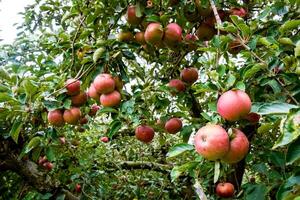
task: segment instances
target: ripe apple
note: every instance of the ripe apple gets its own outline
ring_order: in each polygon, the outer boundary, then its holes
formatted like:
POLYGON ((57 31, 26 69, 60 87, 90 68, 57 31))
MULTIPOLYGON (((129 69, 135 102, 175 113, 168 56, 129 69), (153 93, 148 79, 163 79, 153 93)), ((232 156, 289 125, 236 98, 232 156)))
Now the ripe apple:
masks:
POLYGON ((75 190, 77 193, 81 192, 81 185, 77 183, 75 186, 75 190))
POLYGON ((94 86, 98 93, 101 94, 105 94, 113 92, 115 88, 115 82, 113 78, 110 74, 99 74, 94 80, 94 86))
POLYGON ((145 31, 144 37, 146 42, 149 44, 153 45, 157 44, 161 42, 163 38, 164 32, 162 25, 159 23, 150 23, 147 27, 145 31))
POLYGON ((248 152, 249 148, 249 143, 248 139, 245 134, 241 131, 237 129, 232 129, 232 135, 229 137, 231 138, 229 151, 228 152, 225 156, 221 158, 221 160, 227 163, 231 163, 230 164, 239 162, 240 161, 245 157, 248 152))
POLYGON ((62 111, 58 109, 51 111, 48 113, 48 121, 51 125, 58 126, 58 127, 63 126, 65 122, 64 123, 63 115, 62 111))
POLYGON ((197 81, 198 77, 198 70, 195 68, 186 68, 181 71, 181 75, 180 75, 182 80, 187 83, 190 83, 191 84, 197 81))
POLYGON ((195 148, 197 152, 205 158, 209 160, 215 160, 219 159, 223 157, 228 153, 230 145, 229 137, 225 129, 224 129, 219 125, 208 124, 197 131, 195 138, 195 148))
POLYGON ((137 25, 141 23, 142 19, 142 17, 137 17, 136 14, 136 6, 130 5, 127 9, 126 16, 127 22, 132 25, 137 25))
POLYGON ((165 129, 168 133, 173 134, 174 134, 180 131, 182 127, 182 121, 178 118, 172 118, 168 120, 165 124, 165 129))
POLYGON ((231 15, 236 15, 242 18, 246 17, 247 13, 247 11, 243 8, 231 8, 229 12, 231 15))
POLYGON ((116 90, 112 92, 107 94, 102 94, 100 97, 100 102, 102 106, 107 107, 113 107, 119 105, 121 101, 121 94, 116 90))
POLYGON ((178 45, 182 40, 182 29, 178 24, 174 23, 169 23, 171 24, 168 24, 165 30, 164 36, 163 37, 163 41, 168 47, 172 48, 178 45))
POLYGON ((87 124, 88 123, 88 119, 86 117, 82 117, 79 122, 80 122, 81 125, 87 124))
POLYGON ((93 100, 99 101, 100 97, 100 94, 99 94, 94 86, 94 84, 92 83, 89 88, 88 91, 88 95, 89 97, 95 99, 93 100))
POLYGON ((186 35, 184 40, 185 42, 188 46, 188 50, 191 51, 196 50, 197 48, 197 44, 195 43, 198 39, 199 40, 197 36, 193 34, 190 34, 190 33, 186 35))
POLYGON ((64 145, 66 142, 65 137, 59 137, 59 140, 62 145, 64 145))
MULTIPOLYGON (((174 79, 170 80, 170 81, 168 85, 170 88, 174 88, 175 90, 175 91, 180 92, 186 91, 185 90, 185 85, 181 80, 177 79, 174 79)), ((174 93, 174 91, 171 92, 173 95, 174 93)))
POLYGON ((245 116, 250 112, 251 108, 251 100, 248 95, 244 91, 238 90, 230 90, 221 95, 217 103, 217 110, 220 115, 225 119, 229 121, 235 121, 245 116))
POLYGON ((196 34, 199 40, 203 41, 207 41, 211 40, 216 33, 216 30, 212 27, 211 27, 208 25, 203 23, 203 24, 200 25, 196 32, 196 34))
POLYGON ((80 92, 80 93, 71 97, 71 101, 73 106, 75 106, 79 107, 85 104, 86 103, 88 99, 88 94, 87 96, 86 92, 80 92))
POLYGON ((105 136, 103 137, 101 137, 100 140, 105 143, 109 142, 109 138, 105 136))
MULTIPOLYGON (((91 108, 88 114, 90 114, 88 115, 92 117, 95 116, 97 112, 100 108, 101 107, 95 104, 94 103, 91 107, 91 108)), ((100 100, 100 97, 99 98, 100 100)))
POLYGON ((147 143, 151 142, 154 137, 154 129, 152 127, 145 125, 142 125, 138 126, 135 130, 135 135, 137 139, 145 143, 147 143))
POLYGON ((118 36, 118 40, 121 42, 129 42, 134 40, 134 36, 131 32, 127 31, 122 31, 124 32, 120 32, 118 36))
POLYGON ((73 79, 68 79, 66 82, 65 86, 67 90, 67 94, 73 96, 71 95, 75 95, 79 93, 80 91, 80 81, 76 79, 75 79, 71 78, 73 79))
POLYGON ((234 185, 228 182, 224 182, 226 183, 218 183, 216 188, 216 192, 219 197, 226 198, 233 197, 234 193, 234 185))
POLYGON ((79 108, 75 107, 73 107, 69 109, 64 111, 63 117, 65 122, 66 122, 73 125, 77 124, 81 116, 81 112, 79 108))
POLYGON ((144 32, 137 32, 135 35, 135 40, 138 44, 142 45, 146 44, 146 42, 144 36, 144 32))
POLYGON ((43 165, 44 163, 48 161, 46 156, 42 156, 44 157, 40 156, 38 162, 39 165, 43 165))

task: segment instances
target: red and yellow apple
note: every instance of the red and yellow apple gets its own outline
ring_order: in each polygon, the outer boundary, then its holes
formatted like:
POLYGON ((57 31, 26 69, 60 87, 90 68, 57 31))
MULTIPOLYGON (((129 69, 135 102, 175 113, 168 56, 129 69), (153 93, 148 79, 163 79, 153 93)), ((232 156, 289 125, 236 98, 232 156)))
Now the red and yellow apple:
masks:
POLYGON ((76 79, 75 79, 71 78, 73 79, 68 79, 66 82, 65 86, 67 90, 67 94, 73 96, 71 95, 75 95, 79 93, 80 93, 80 81, 76 79))
POLYGON ((102 94, 100 97, 100 102, 102 106, 107 107, 113 107, 119 105, 121 101, 121 94, 117 91, 116 90, 112 92, 107 94, 102 94))
POLYGON ((97 93, 101 94, 105 94, 113 92, 115 89, 115 81, 111 75, 109 74, 99 74, 94 80, 93 84, 97 92, 97 93))
POLYGON ((48 114, 48 121, 51 125, 61 127, 59 126, 63 126, 65 122, 64 121, 63 116, 63 112, 61 110, 57 109, 56 110, 50 111, 48 114))
POLYGON ((73 107, 69 109, 64 111, 63 117, 65 122, 69 124, 75 125, 76 124, 77 124, 81 116, 81 112, 79 108, 75 107, 73 107))
POLYGON ((145 143, 147 143, 151 142, 154 137, 154 129, 152 127, 145 125, 142 125, 138 126, 135 130, 135 135, 137 139, 145 143))
POLYGON ((144 37, 146 42, 149 44, 154 45, 161 43, 164 35, 164 31, 162 25, 159 23, 150 23, 147 27, 145 31, 144 37))
POLYGON ((87 96, 86 92, 80 92, 80 93, 71 97, 71 101, 73 106, 75 106, 79 107, 85 104, 86 103, 88 99, 88 94, 87 96))

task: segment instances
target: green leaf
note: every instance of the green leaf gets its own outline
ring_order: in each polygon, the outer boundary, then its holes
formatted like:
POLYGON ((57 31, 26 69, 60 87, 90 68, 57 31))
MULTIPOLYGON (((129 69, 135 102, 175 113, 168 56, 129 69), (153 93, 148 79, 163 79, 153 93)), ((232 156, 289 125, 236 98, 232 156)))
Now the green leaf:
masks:
POLYGON ((298 106, 291 104, 283 103, 281 102, 265 103, 256 102, 252 104, 251 112, 254 112, 261 115, 266 115, 281 114, 285 114, 289 113, 290 109, 297 108, 298 108, 298 106))
POLYGON ((253 78, 256 73, 264 69, 264 65, 260 64, 257 64, 253 66, 244 73, 243 79, 246 80, 250 78, 253 78))
POLYGON ((97 112, 100 113, 118 113, 118 110, 115 109, 110 107, 105 107, 101 109, 97 112))
POLYGON ((25 148, 25 154, 28 153, 33 149, 37 147, 41 144, 41 138, 39 137, 36 137, 32 138, 25 148))
POLYGON ((186 163, 180 166, 175 166, 172 170, 170 174, 172 182, 178 178, 179 176, 185 172, 189 172, 187 171, 194 169, 198 164, 198 162, 189 162, 187 163, 186 163))
POLYGON ((108 135, 110 138, 111 139, 115 134, 116 133, 117 133, 122 126, 122 125, 121 121, 117 120, 114 120, 110 125, 110 129, 108 135))
POLYGON ((239 89, 240 90, 245 91, 246 87, 247 86, 243 83, 245 82, 240 81, 235 84, 235 88, 239 89))
POLYGON ((266 199, 267 191, 268 191, 266 186, 262 184, 252 184, 248 183, 243 186, 245 189, 245 200, 262 200, 266 199))
POLYGON ((278 191, 277 189, 276 200, 294 200, 294 198, 300 196, 300 176, 296 176, 294 175, 290 177, 279 187, 278 191))
POLYGON ((289 20, 282 25, 281 26, 279 29, 280 32, 283 33, 284 33, 292 29, 294 29, 299 28, 300 24, 300 20, 289 20))
POLYGON ((299 40, 296 44, 296 46, 294 50, 295 52, 295 57, 296 57, 300 56, 300 42, 299 40))
POLYGON ((228 88, 228 89, 232 87, 234 84, 236 80, 235 76, 231 74, 230 74, 228 78, 227 79, 226 84, 226 88, 228 88))
POLYGON ((45 152, 46 156, 49 161, 54 161, 55 159, 55 155, 54 151, 52 147, 47 147, 45 152))
POLYGON ((0 78, 6 80, 10 80, 11 79, 8 73, 5 69, 2 68, 4 67, 0 67, 0 78))
POLYGON ((18 143, 19 134, 22 128, 23 124, 21 120, 15 120, 13 125, 10 131, 10 135, 16 144, 17 143, 18 143))
POLYGON ((292 164, 300 158, 300 137, 298 137, 294 142, 289 145, 287 154, 286 156, 286 160, 287 164, 292 164))
POLYGON ((218 180, 220 175, 220 162, 218 161, 215 162, 214 173, 214 182, 215 184, 218 180))
POLYGON ((0 93, 0 104, 2 102, 6 102, 14 99, 9 95, 9 94, 5 92, 6 93, 0 93))
POLYGON ((23 85, 27 98, 29 98, 34 94, 35 94, 38 89, 38 85, 29 79, 25 79, 23 82, 23 85))
POLYGON ((181 143, 183 144, 177 144, 172 147, 167 154, 167 158, 168 156, 169 158, 177 156, 187 151, 193 150, 194 148, 194 146, 189 144, 181 143))

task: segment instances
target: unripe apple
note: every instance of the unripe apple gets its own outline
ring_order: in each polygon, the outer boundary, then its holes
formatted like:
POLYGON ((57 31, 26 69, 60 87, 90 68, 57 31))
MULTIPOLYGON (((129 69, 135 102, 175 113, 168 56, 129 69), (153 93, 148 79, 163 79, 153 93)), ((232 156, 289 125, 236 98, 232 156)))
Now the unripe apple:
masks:
POLYGON ((75 186, 75 190, 77 193, 81 192, 81 185, 77 183, 75 186))
POLYGON ((88 99, 88 94, 87 96, 86 92, 80 92, 80 93, 71 97, 71 101, 73 106, 75 106, 79 107, 85 104, 86 103, 88 99))
POLYGON ((163 41, 167 46, 172 48, 178 45, 182 40, 182 29, 178 24, 174 23, 169 23, 171 24, 168 24, 165 30, 164 36, 163 37, 163 41))
POLYGON ((65 122, 64 123, 63 115, 62 111, 58 109, 51 111, 48 113, 48 121, 51 125, 61 127, 59 126, 63 126, 65 122))
POLYGON ((196 41, 199 40, 197 36, 193 34, 189 34, 191 33, 187 34, 185 37, 185 41, 184 39, 185 42, 188 46, 188 50, 191 51, 196 50, 197 48, 197 46, 196 41))
POLYGON ((242 18, 246 17, 247 13, 247 11, 243 8, 231 8, 229 12, 231 15, 236 15, 242 18))
MULTIPOLYGON (((90 115, 88 116, 92 116, 91 117, 96 115, 97 112, 100 108, 101 107, 95 104, 93 105, 92 105, 90 110, 88 114, 90 115)), ((99 98, 100 100, 100 97, 99 98)))
POLYGON ((142 17, 137 17, 136 14, 136 6, 130 5, 132 6, 130 6, 127 8, 126 17, 128 23, 132 25, 137 25, 141 23, 142 19, 142 17))
POLYGON ((113 92, 115 88, 115 82, 113 78, 110 74, 99 74, 95 79, 93 84, 95 88, 99 94, 105 94, 113 92))
POLYGON ((88 91, 88 95, 89 97, 95 99, 93 100, 99 101, 100 97, 100 95, 95 88, 93 83, 92 83, 89 88, 88 91))
POLYGON ((100 140, 105 143, 109 142, 109 138, 105 136, 103 138, 102 136, 100 140))
POLYGON ((221 95, 217 103, 217 110, 220 115, 225 119, 229 121, 235 121, 245 116, 250 112, 251 108, 251 100, 248 95, 244 91, 238 90, 230 90, 221 95))
POLYGON ((160 43, 162 40, 164 33, 162 25, 159 23, 150 23, 147 27, 145 31, 144 37, 146 42, 149 44, 154 45, 160 43))
POLYGON ((212 27, 211 27, 208 25, 203 23, 203 24, 200 25, 196 32, 196 34, 199 40, 203 41, 207 41, 211 40, 216 33, 216 30, 212 27))
POLYGON ((142 45, 146 44, 146 42, 144 36, 144 32, 137 32, 135 35, 135 40, 138 44, 142 45))
MULTIPOLYGON (((185 91, 185 86, 183 82, 181 80, 177 79, 174 79, 170 80, 170 81, 168 85, 171 89, 172 88, 176 89, 177 92, 181 92, 185 91)), ((170 92, 173 94, 174 94, 174 91, 170 92)))
POLYGON ((66 142, 65 137, 59 137, 59 140, 62 145, 64 145, 66 142))
POLYGON ((225 129, 218 125, 208 124, 197 131, 195 138, 195 148, 197 152, 205 158, 209 160, 215 160, 219 159, 223 157, 228 153, 230 145, 229 137, 225 129))
POLYGON ((196 68, 186 68, 181 71, 181 75, 180 75, 182 80, 187 83, 190 83, 191 84, 197 81, 198 77, 198 72, 196 68))
POLYGON ((180 131, 182 127, 182 121, 178 118, 172 118, 168 120, 165 124, 165 129, 168 133, 173 134, 174 134, 180 131))
POLYGON ((80 119, 80 124, 83 125, 88 123, 88 119, 85 117, 84 117, 80 119))
POLYGON ((219 197, 226 198, 233 197, 234 193, 234 185, 228 182, 224 183, 218 183, 217 187, 216 188, 216 192, 219 197))
POLYGON ((154 129, 152 127, 145 125, 142 125, 138 126, 135 130, 135 135, 137 139, 145 143, 147 143, 151 142, 154 137, 154 129))
POLYGON ((63 117, 65 122, 69 123, 67 124, 71 124, 73 125, 77 124, 81 116, 81 112, 79 108, 75 107, 73 107, 69 109, 64 111, 63 117))
POLYGON ((79 93, 80 91, 80 81, 76 79, 75 79, 71 78, 73 79, 68 79, 66 82, 65 86, 67 90, 67 94, 73 96, 71 95, 75 95, 79 93))
POLYGON ((121 101, 121 94, 117 91, 116 90, 112 92, 107 94, 102 94, 100 97, 100 102, 102 106, 107 107, 113 107, 119 105, 121 101))
POLYGON ((126 31, 119 33, 118 38, 118 40, 121 42, 129 42, 134 40, 134 36, 131 32, 127 31, 126 31))
POLYGON ((245 134, 241 131, 237 129, 232 129, 232 135, 229 137, 232 138, 230 142, 230 147, 228 153, 223 157, 220 159, 223 161, 230 164, 239 162, 240 161, 247 155, 249 148, 249 143, 248 139, 245 134))

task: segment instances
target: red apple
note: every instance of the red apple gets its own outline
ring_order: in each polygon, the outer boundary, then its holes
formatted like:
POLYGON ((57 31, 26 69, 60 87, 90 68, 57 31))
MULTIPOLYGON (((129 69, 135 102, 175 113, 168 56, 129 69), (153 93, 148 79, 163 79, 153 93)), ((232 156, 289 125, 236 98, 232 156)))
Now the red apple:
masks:
POLYGON ((147 143, 151 142, 154 137, 154 129, 152 127, 145 125, 142 125, 138 126, 135 130, 135 135, 137 139, 145 143, 147 143))
POLYGON ((127 8, 126 18, 128 23, 132 25, 137 25, 141 23, 142 19, 142 17, 137 17, 136 14, 136 7, 132 5, 127 8))
POLYGON ((195 148, 197 152, 205 158, 209 160, 215 160, 219 159, 223 157, 228 153, 230 145, 229 137, 225 129, 218 125, 209 124, 199 129, 195 137, 195 148))
POLYGON ((95 88, 93 83, 92 83, 89 88, 88 91, 88 95, 89 97, 95 99, 93 100, 99 101, 100 95, 97 91, 96 88, 95 88))
POLYGON ((50 171, 53 169, 54 165, 50 162, 45 162, 43 165, 45 169, 46 169, 50 171))
POLYGON ((231 8, 229 12, 231 15, 236 15, 242 18, 246 17, 247 13, 247 11, 243 8, 231 8))
POLYGON ((44 163, 48 161, 46 156, 42 156, 44 157, 40 156, 38 162, 39 165, 43 165, 44 163))
POLYGON ((182 70, 181 73, 181 78, 184 82, 192 84, 193 83, 197 81, 198 77, 198 70, 195 68, 186 68, 182 70))
POLYGON ((148 44, 155 45, 162 42, 163 37, 164 33, 162 25, 159 23, 150 23, 147 27, 144 34, 145 40, 148 44))
POLYGON ((88 94, 87 96, 86 92, 80 92, 80 93, 71 97, 71 101, 73 106, 75 106, 79 107, 85 104, 86 103, 88 99, 88 94))
POLYGON ((219 197, 226 198, 233 197, 234 193, 234 185, 228 182, 224 183, 218 183, 217 187, 216 188, 216 192, 219 197))
POLYGON ((137 32, 135 35, 135 40, 138 44, 142 45, 146 44, 146 42, 144 36, 144 32, 137 32))
POLYGON ((232 138, 230 142, 230 148, 227 154, 223 157, 220 159, 223 161, 230 164, 239 162, 240 161, 247 155, 249 148, 249 143, 248 139, 245 134, 241 131, 237 129, 232 129, 232 135, 229 137, 232 138))
POLYGON ((211 40, 216 33, 216 30, 212 27, 211 27, 208 25, 203 23, 203 24, 200 25, 196 32, 196 34, 199 40, 203 41, 207 41, 211 40))
POLYGON ((168 133, 173 134, 174 134, 180 131, 182 127, 182 121, 178 118, 172 118, 168 120, 165 124, 165 129, 168 133))
POLYGON ((100 74, 95 78, 94 82, 94 86, 98 93, 101 94, 105 94, 113 92, 115 88, 115 82, 113 78, 110 74, 100 74))
POLYGON ((92 116, 91 117, 96 115, 97 112, 100 108, 101 107, 95 104, 94 103, 91 107, 91 108, 88 114, 90 115, 88 116, 92 116))
POLYGON ((81 192, 81 185, 77 183, 75 186, 75 190, 77 193, 81 192))
POLYGON ((64 123, 63 115, 62 111, 58 109, 51 111, 48 113, 48 121, 51 125, 58 126, 58 127, 63 126, 65 122, 64 123))
POLYGON ((165 30, 164 37, 163 36, 163 41, 167 46, 172 48, 173 47, 177 46, 182 40, 182 29, 178 24, 174 23, 169 23, 171 24, 168 24, 165 30))
POLYGON ((105 136, 103 138, 102 136, 100 140, 105 143, 109 142, 109 138, 105 136))
MULTIPOLYGON (((171 89, 172 88, 176 89, 177 92, 181 92, 185 91, 185 86, 183 82, 181 80, 177 79, 174 79, 170 81, 168 85, 171 89)), ((175 91, 172 91, 172 95, 174 92, 175 91)))
POLYGON ((80 122, 81 125, 87 124, 88 123, 88 119, 86 117, 82 117, 84 118, 81 118, 79 122, 80 122))
POLYGON ((73 124, 73 125, 77 124, 81 116, 81 112, 80 109, 76 107, 73 107, 69 109, 64 111, 63 117, 65 122, 70 123, 68 124, 73 124))
POLYGON ((107 107, 113 107, 119 105, 121 101, 121 94, 117 91, 116 90, 112 92, 107 94, 102 94, 100 97, 100 102, 102 106, 107 107))
POLYGON ((59 140, 62 145, 64 145, 66 142, 65 137, 59 137, 59 140))
POLYGON ((75 95, 79 93, 80 91, 80 81, 76 79, 71 78, 73 79, 68 79, 66 82, 65 86, 67 90, 67 94, 70 95, 75 95))
POLYGON ((251 108, 251 100, 248 95, 244 91, 238 90, 230 90, 221 95, 217 103, 217 110, 220 115, 225 119, 229 121, 235 121, 245 116, 250 112, 251 108))

